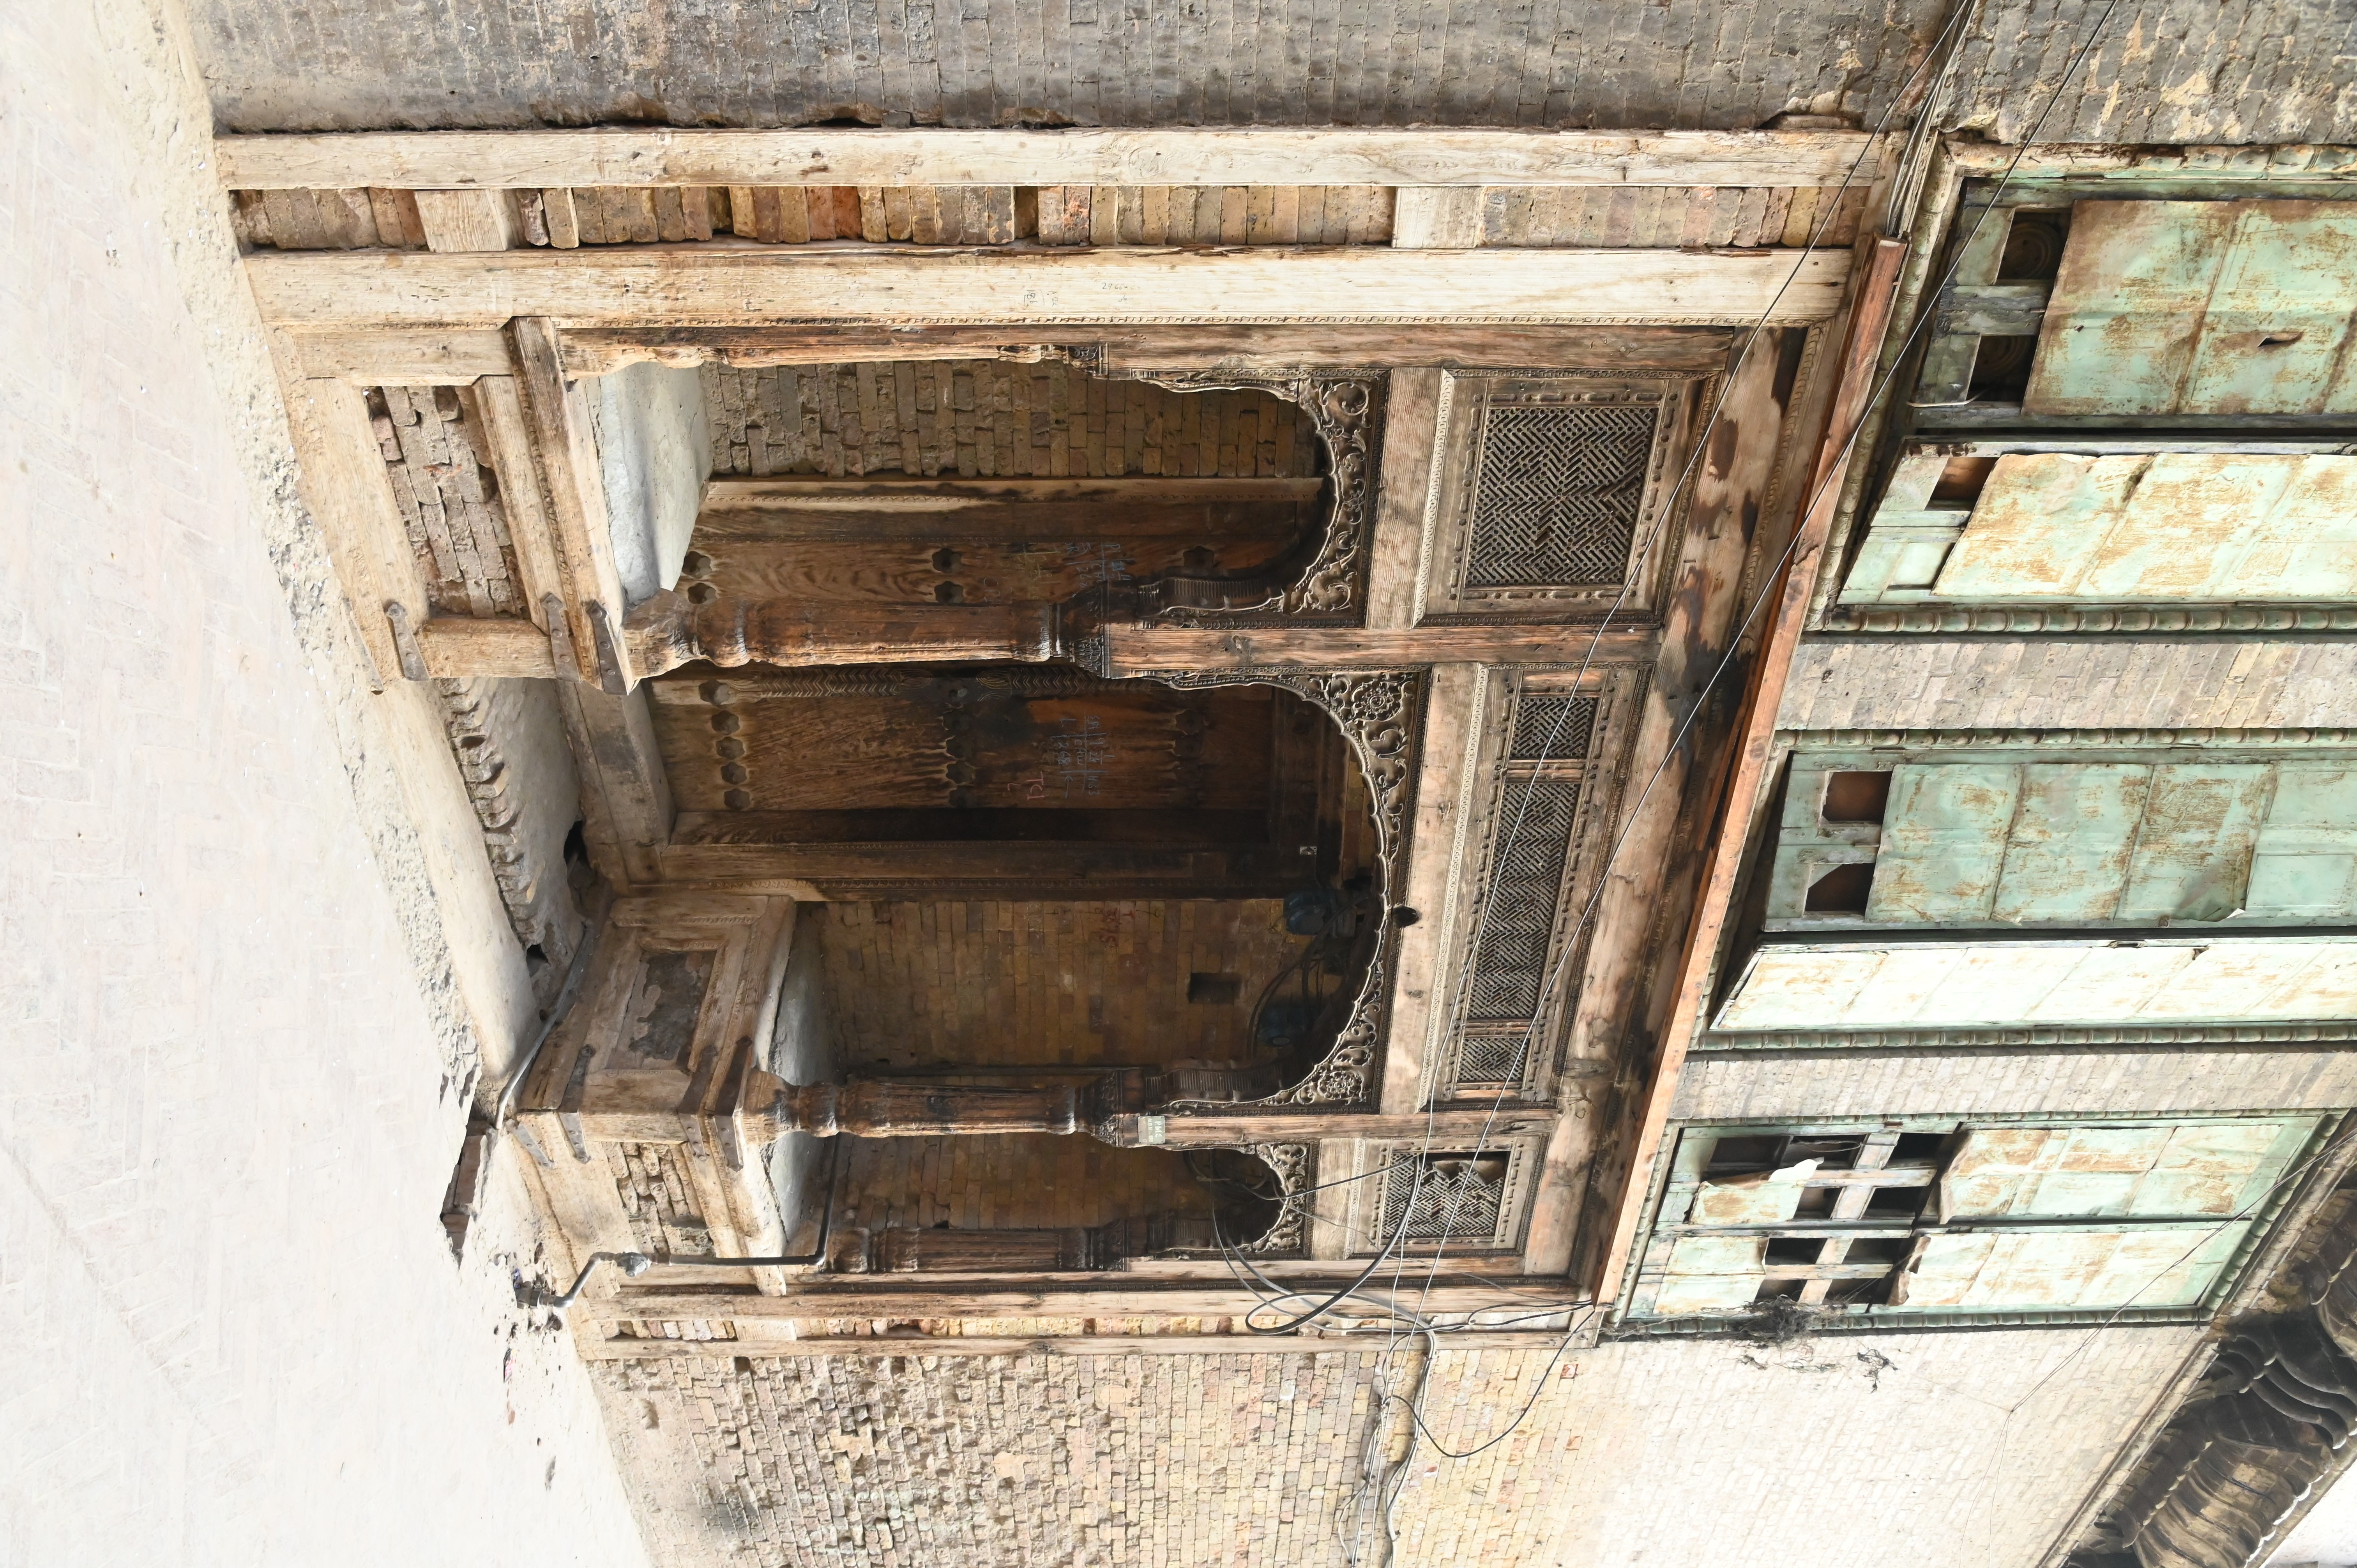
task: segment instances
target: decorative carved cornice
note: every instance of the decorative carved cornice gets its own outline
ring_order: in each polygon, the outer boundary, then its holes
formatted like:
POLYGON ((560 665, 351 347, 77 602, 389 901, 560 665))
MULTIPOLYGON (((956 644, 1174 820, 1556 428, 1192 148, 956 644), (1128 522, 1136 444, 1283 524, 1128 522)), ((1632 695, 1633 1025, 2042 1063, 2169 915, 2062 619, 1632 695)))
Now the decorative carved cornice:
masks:
POLYGON ((1260 1237, 1239 1247, 1237 1251, 1259 1256, 1293 1256, 1304 1252, 1308 1213, 1302 1197, 1314 1184, 1315 1145, 1307 1144, 1243 1145, 1243 1150, 1267 1165, 1275 1176, 1282 1197, 1278 1216, 1268 1230, 1260 1237))
MULTIPOLYGON (((1216 625, 1240 615, 1302 615, 1355 618, 1363 609, 1373 518, 1373 486, 1384 375, 1374 371, 1341 374, 1304 371, 1253 375, 1210 372, 1152 373, 1136 378, 1182 392, 1259 390, 1296 404, 1309 413, 1328 451, 1332 500, 1323 532, 1291 582, 1262 585, 1263 596, 1254 602, 1219 606, 1180 605, 1164 613, 1190 624, 1216 625)), ((1232 591, 1247 585, 1220 585, 1232 591)))
POLYGON ((1807 1030, 1716 1031, 1706 1034, 1695 1048, 1699 1053, 1810 1049, 1890 1050, 2024 1047, 2032 1047, 2168 1046, 2244 1044, 2331 1043, 2357 1038, 2357 1019, 2266 1024, 2247 1023, 2167 1026, 2036 1026, 1995 1028, 1939 1028, 1811 1031, 1807 1030))
POLYGON ((1826 612, 1824 630, 1882 633, 2131 633, 2334 631, 2357 629, 2357 608, 2310 605, 2215 605, 2178 607, 2142 606, 2061 605, 1971 606, 1922 604, 1900 607, 1837 607, 1826 612))
POLYGON ((2018 748, 2058 750, 2083 748, 2152 748, 2183 746, 2292 747, 2357 746, 2357 728, 1970 728, 1966 729, 1784 729, 1779 735, 1787 742, 1813 750, 1902 748, 1910 750, 2018 748))

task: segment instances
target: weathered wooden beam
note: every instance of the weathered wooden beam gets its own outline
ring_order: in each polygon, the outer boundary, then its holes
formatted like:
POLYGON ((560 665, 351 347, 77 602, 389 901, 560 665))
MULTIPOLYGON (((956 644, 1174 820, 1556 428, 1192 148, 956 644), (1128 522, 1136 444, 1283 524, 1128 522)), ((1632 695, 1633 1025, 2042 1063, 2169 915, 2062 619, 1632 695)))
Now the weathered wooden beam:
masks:
POLYGON ((557 674, 547 635, 529 619, 435 617, 415 630, 427 674, 434 676, 460 678, 468 676, 550 678, 557 674))
MULTIPOLYGON (((1224 1279, 1171 1280, 1085 1274, 1076 1279, 1033 1278, 1021 1281, 816 1275, 797 1281, 791 1294, 722 1294, 657 1287, 582 1301, 574 1311, 590 1323, 677 1319, 748 1322, 826 1318, 963 1318, 1240 1316, 1254 1309, 1262 1297, 1224 1279)), ((1574 1294, 1561 1277, 1512 1276, 1469 1283, 1426 1283, 1424 1273, 1411 1266, 1395 1289, 1399 1304, 1423 1312, 1535 1311, 1552 1304, 1569 1304, 1574 1294)), ((1322 1281, 1300 1276, 1287 1282, 1293 1288, 1322 1294, 1350 1283, 1357 1270, 1340 1265, 1322 1281)), ((1379 1300, 1390 1297, 1394 1287, 1382 1276, 1362 1289, 1379 1300)))
POLYGON ((697 246, 514 251, 462 254, 370 252, 254 252, 243 261, 265 320, 293 328, 497 326, 515 317, 548 317, 571 327, 748 326, 796 320, 1028 325, 1037 323, 1488 322, 1734 325, 1807 323, 1835 312, 1850 261, 1847 252, 1494 250, 1448 252, 1372 248, 1132 249, 1043 252, 721 245, 697 246))
POLYGON ((1287 1143, 1345 1138, 1386 1139, 1421 1143, 1429 1133, 1436 1148, 1469 1149, 1478 1141, 1493 1147, 1513 1138, 1546 1135, 1559 1117, 1553 1110, 1512 1109, 1494 1112, 1485 1106, 1437 1111, 1430 1113, 1346 1111, 1273 1113, 1259 1108, 1243 1108, 1240 1115, 1205 1114, 1115 1118, 1115 1141, 1127 1145, 1210 1148, 1246 1144, 1287 1143))
POLYGON ((673 839, 656 853, 662 881, 710 889, 780 895, 806 901, 947 897, 1063 900, 1278 897, 1300 886, 1299 864, 1289 849, 1022 842, 758 844, 725 842, 726 818, 720 813, 683 813, 673 839))
POLYGON ((1651 628, 1614 627, 1598 633, 1592 626, 1455 626, 1380 630, 1310 626, 1215 629, 1150 625, 1116 625, 1103 628, 1107 674, 1119 678, 1200 671, 1284 672, 1318 670, 1394 669, 1447 662, 1491 664, 1591 662, 1598 667, 1649 662, 1655 654, 1659 636, 1651 628))
POLYGON ((1804 624, 1811 594, 1853 452, 1852 440, 1871 404, 1877 360, 1889 323, 1906 248, 1889 240, 1876 242, 1847 327, 1840 374, 1792 545, 1773 593, 1774 613, 1748 687, 1722 817, 1710 844, 1702 889, 1690 920, 1677 975, 1674 1006, 1663 1034, 1660 1052, 1625 1145, 1627 1165, 1611 1233, 1596 1258, 1597 1299, 1614 1299, 1645 1221, 1644 1206, 1654 1161, 1662 1150, 1679 1078, 1694 1037, 1699 1032, 1729 924, 1738 917, 1736 898, 1746 850, 1771 783, 1776 714, 1804 624))
POLYGON ((420 189, 414 197, 428 250, 439 252, 472 252, 502 251, 515 246, 522 238, 522 228, 513 199, 501 190, 478 189, 420 189))
POLYGON ((1631 132, 1444 129, 931 130, 711 130, 616 127, 571 130, 378 132, 230 136, 216 140, 216 166, 225 189, 473 187, 522 188, 670 185, 734 186, 1362 185, 1418 187, 1603 185, 1825 187, 1841 184, 1876 139, 1862 132, 1631 132))
POLYGON ((699 659, 729 668, 752 662, 779 666, 895 662, 1041 661, 1056 657, 1060 650, 1058 613, 1053 606, 863 605, 787 599, 751 600, 724 596, 698 604, 681 593, 660 593, 632 612, 624 633, 637 673, 655 676, 699 659))
POLYGON ((1008 1087, 868 1079, 839 1084, 761 1085, 738 1116, 751 1143, 769 1144, 792 1131, 821 1137, 887 1138, 1028 1133, 1071 1135, 1086 1129, 1079 1090, 1071 1082, 1038 1087, 1008 1087))
MULTIPOLYGON (((586 1360, 639 1360, 686 1357, 747 1357, 767 1359, 926 1355, 975 1356, 1232 1355, 1243 1354, 1360 1355, 1382 1352, 1387 1343, 1382 1334, 1261 1335, 1243 1332, 1229 1335, 1052 1336, 1024 1338, 907 1335, 791 1337, 759 1332, 759 1326, 740 1324, 738 1338, 606 1337, 587 1330, 576 1337, 579 1355, 586 1360)), ((1445 1351, 1552 1348, 1563 1339, 1560 1332, 1477 1329, 1453 1333, 1439 1343, 1445 1351)))
POLYGON ((1316 478, 1177 478, 1143 476, 1099 478, 877 479, 787 478, 717 479, 708 484, 694 533, 698 545, 781 542, 1071 542, 1148 535, 1213 540, 1277 536, 1300 523, 1302 510, 1316 504, 1325 482, 1316 478))
MULTIPOLYGON (((1026 328, 1031 342, 1009 344, 1001 328, 939 325, 883 327, 816 324, 784 328, 573 328, 563 336, 564 364, 573 375, 604 374, 629 363, 649 360, 686 367, 715 361, 747 368, 774 365, 960 359, 1037 361, 1054 345, 1091 347, 1107 374, 1199 371, 1271 374, 1325 368, 1375 369, 1402 366, 1471 369, 1499 366, 1706 371, 1722 368, 1736 335, 1730 328, 1620 324, 1562 327, 1539 324, 1272 325, 1118 326, 1043 323, 1026 328)), ((339 340, 357 340, 365 335, 339 332, 339 340)))
POLYGON ((450 331, 412 330, 395 332, 370 331, 306 333, 290 336, 289 342, 304 376, 346 380, 362 386, 468 385, 485 376, 508 376, 513 368, 505 335, 491 329, 450 331))

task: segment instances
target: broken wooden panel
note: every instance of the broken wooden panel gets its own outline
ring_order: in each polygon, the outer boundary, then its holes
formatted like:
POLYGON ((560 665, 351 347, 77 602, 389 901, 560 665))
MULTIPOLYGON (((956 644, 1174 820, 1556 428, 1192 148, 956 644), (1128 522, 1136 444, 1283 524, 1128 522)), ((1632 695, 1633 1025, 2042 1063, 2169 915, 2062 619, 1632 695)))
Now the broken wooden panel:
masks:
POLYGON ((1865 1316, 1982 1309, 2034 1312, 2118 1307, 2187 1308, 2211 1298, 2285 1177, 2317 1134, 2320 1117, 2309 1115, 1974 1124, 1936 1118, 1894 1119, 1846 1127, 1695 1126, 1679 1131, 1652 1232, 1644 1239, 1628 1304, 1633 1316, 1667 1317, 1743 1314, 1777 1296, 1865 1316))
POLYGON ((2344 349, 2357 298, 2357 203, 2289 200, 2212 202, 2090 200, 2075 205, 2066 252, 2046 314, 2023 404, 2026 413, 2046 415, 2126 415, 2346 413, 2357 408, 2357 370, 2344 349))
POLYGON ((2029 765, 2022 768, 2018 808, 2009 827, 2000 875, 1988 912, 1991 919, 2010 923, 2032 921, 2102 921, 2116 916, 2132 852, 2130 831, 2142 818, 2153 769, 2141 764, 2029 765))
POLYGON ((2249 1222, 2139 1228, 2133 1230, 2070 1228, 2035 1231, 1940 1233, 1924 1236, 1894 1285, 1891 1305, 1918 1309, 2087 1309, 2190 1307, 2207 1298, 2241 1245, 2249 1222))
POLYGON ((1826 947, 1771 942, 1754 954, 1713 1025, 1720 1030, 1814 1030, 2120 1025, 2170 1026, 2213 1022, 2340 1019, 2357 1008, 2357 940, 2342 938, 2232 938, 2228 939, 2148 939, 2128 945, 2092 940, 1970 941, 1826 947))
POLYGON ((1901 766, 1895 768, 1866 918, 1871 921, 1975 921, 1988 918, 2020 787, 2019 769, 2009 766, 1901 766))

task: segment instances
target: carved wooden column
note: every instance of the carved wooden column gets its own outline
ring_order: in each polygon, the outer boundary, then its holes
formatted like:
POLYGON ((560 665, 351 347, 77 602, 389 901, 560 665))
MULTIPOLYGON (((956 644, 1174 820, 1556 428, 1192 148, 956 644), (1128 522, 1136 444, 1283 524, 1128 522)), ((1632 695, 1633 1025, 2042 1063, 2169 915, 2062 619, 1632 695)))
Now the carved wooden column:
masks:
POLYGON ((683 595, 665 592, 633 609, 624 630, 633 667, 641 677, 658 674, 701 659, 728 668, 752 663, 786 666, 923 662, 1042 662, 1062 654, 1061 615, 1057 606, 863 605, 716 596, 698 604, 683 595))
POLYGON ((1071 1083, 1033 1088, 931 1084, 920 1081, 857 1080, 844 1084, 795 1085, 754 1082, 737 1114, 748 1140, 766 1144, 789 1133, 873 1138, 1026 1133, 1068 1134, 1094 1130, 1080 1089, 1071 1083))

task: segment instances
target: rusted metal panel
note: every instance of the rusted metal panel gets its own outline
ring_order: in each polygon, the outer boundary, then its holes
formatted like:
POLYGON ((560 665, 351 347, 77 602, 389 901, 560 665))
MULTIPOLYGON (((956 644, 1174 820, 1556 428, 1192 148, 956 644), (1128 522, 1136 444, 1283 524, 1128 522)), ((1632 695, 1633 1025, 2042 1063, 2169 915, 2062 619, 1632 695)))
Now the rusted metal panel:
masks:
POLYGON ((1874 922, 1975 921, 1987 918, 2002 865, 2005 844, 2020 789, 2019 769, 2007 765, 1929 765, 1895 768, 1866 918, 1874 922))
MULTIPOLYGON (((2113 603, 2248 600, 2337 600, 2357 595, 2357 456, 2193 452, 2109 456, 2040 452, 2001 456, 1924 597, 1966 602, 2079 599, 2113 603)), ((1885 577, 1900 586, 1896 554, 1885 577)))
POLYGON ((1941 1220, 1999 1217, 2076 1219, 2124 1216, 2164 1218, 2231 1217, 2258 1199, 2295 1157, 2313 1129, 2314 1118, 2159 1124, 1976 1129, 1968 1133, 1938 1185, 1941 1220))
POLYGON ((1714 1022, 1718 1030, 1830 1030, 1943 1026, 2159 1025, 2340 1019, 2357 1012, 2357 938, 2149 939, 2126 947, 2093 939, 1968 940, 1829 948, 1778 941, 1757 951, 1714 1022))
POLYGON ((2136 763, 2025 766, 2021 770, 2021 787, 1989 913, 1991 918, 2010 923, 2042 921, 2102 921, 2116 916, 2133 854, 2142 847, 2134 832, 2143 813, 2154 769, 2136 763))
POLYGON ((2135 847, 2116 918, 2145 923, 2223 920, 2242 910, 2255 843, 2274 789, 2273 765, 2184 764, 2156 767, 2142 818, 2133 823, 2135 847))
POLYGON ((1893 1287, 1893 1304, 1914 1308, 1990 1308, 2042 1309, 2190 1306, 2204 1299, 2235 1253, 2248 1223, 2139 1227, 2136 1230, 2070 1230, 1941 1233, 1925 1236, 1893 1287))
POLYGON ((2357 909, 2357 767, 2340 763, 2281 764, 2266 821, 2257 836, 2245 904, 2252 918, 2345 918, 2357 909))
POLYGON ((1932 586, 1933 596, 1961 600, 2072 596, 2154 459, 2144 456, 2083 456, 2068 453, 2012 454, 1997 458, 1956 544, 1932 586))
POLYGON ((2357 298, 2357 203, 2295 200, 2180 202, 2089 200, 2075 204, 2065 255, 2046 313, 2023 408, 2031 414, 2316 413, 2357 411, 2357 368, 2344 350, 2357 298))

